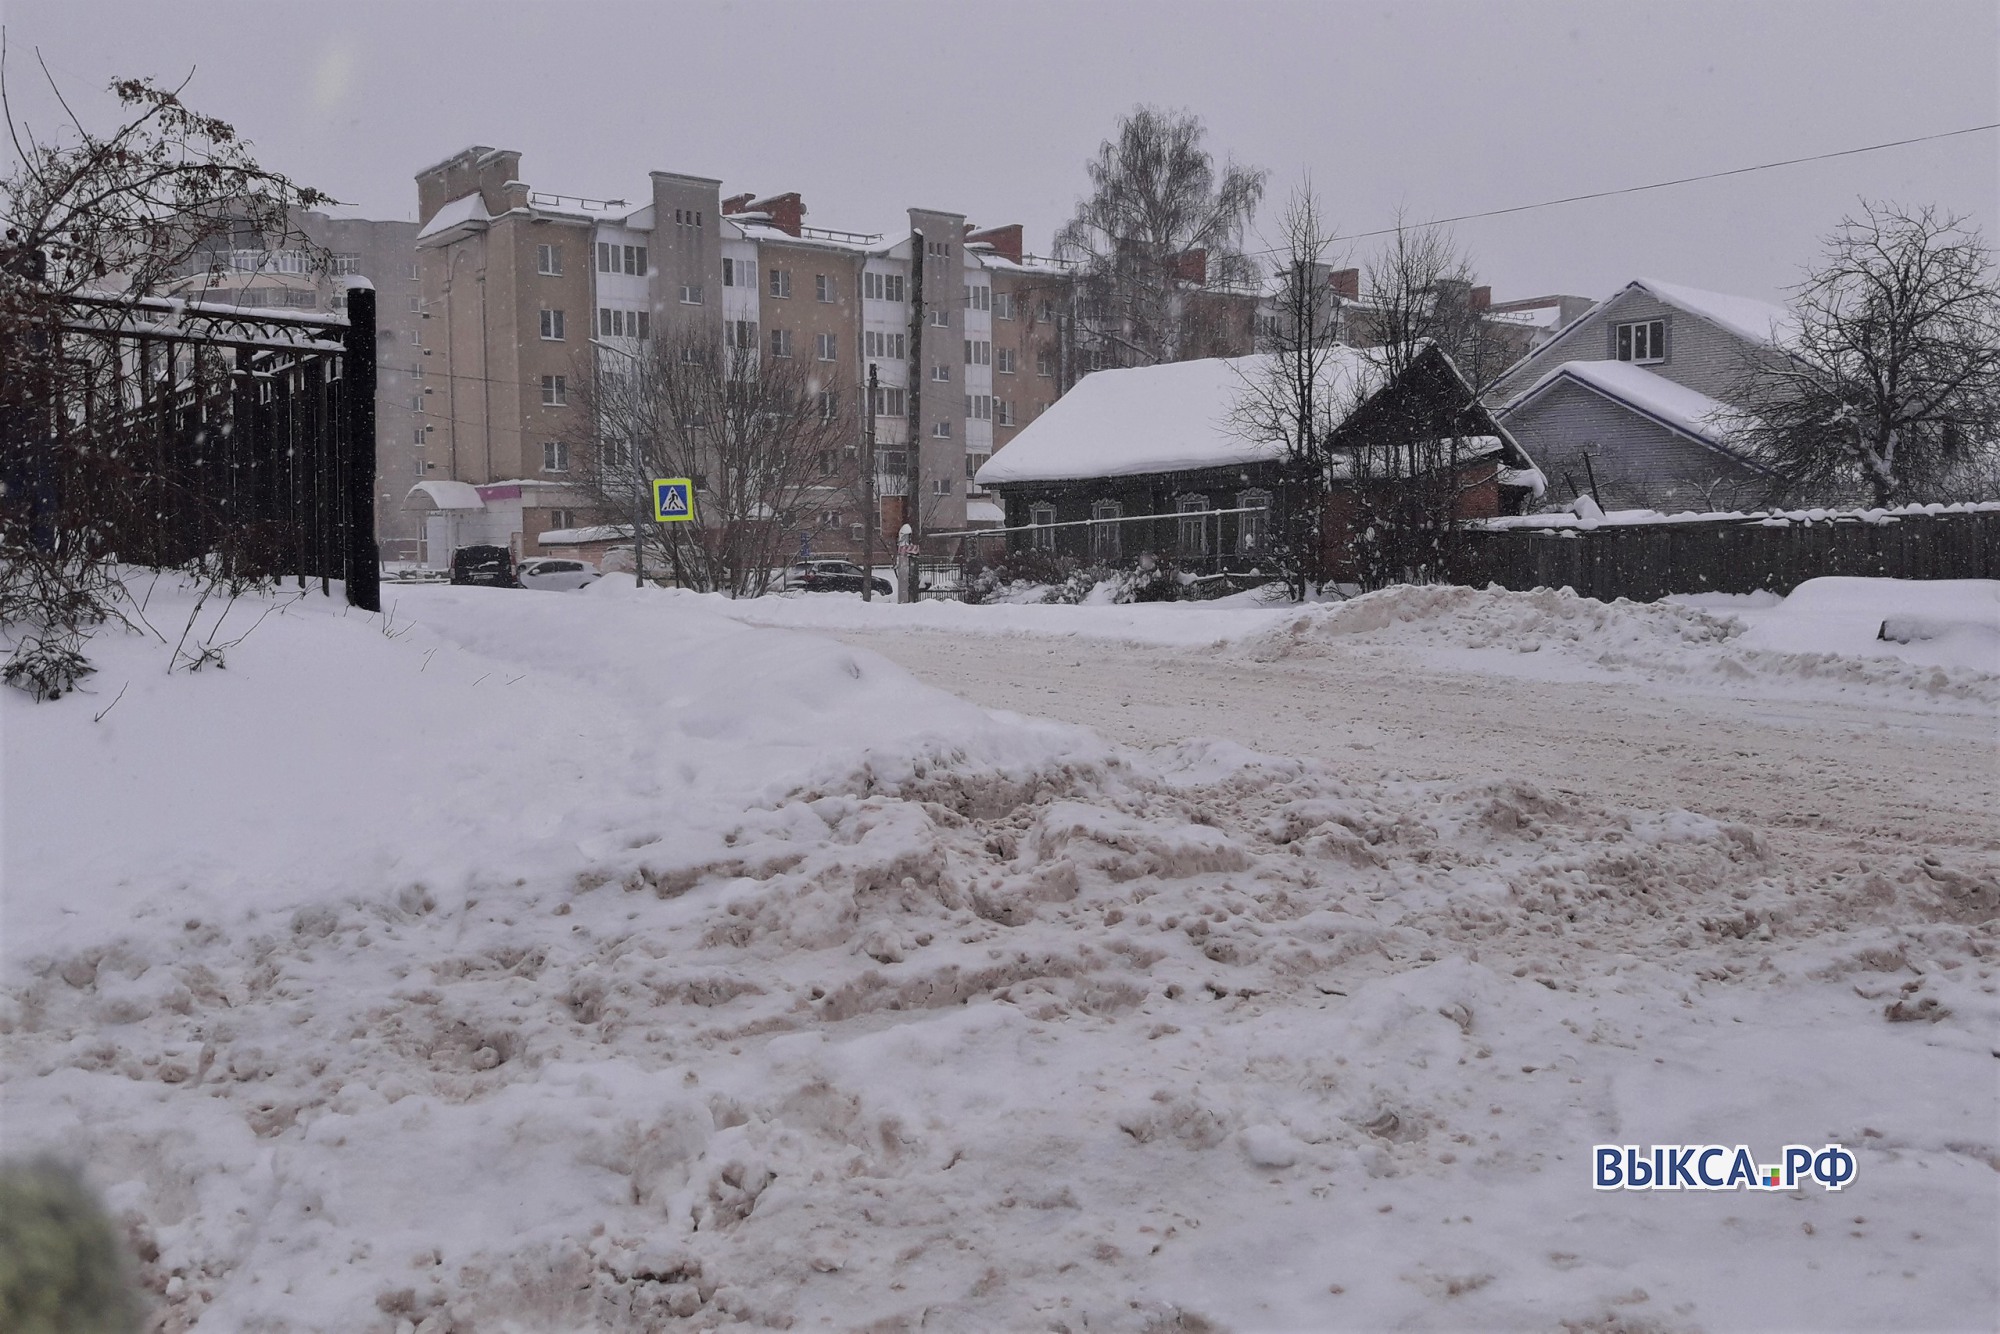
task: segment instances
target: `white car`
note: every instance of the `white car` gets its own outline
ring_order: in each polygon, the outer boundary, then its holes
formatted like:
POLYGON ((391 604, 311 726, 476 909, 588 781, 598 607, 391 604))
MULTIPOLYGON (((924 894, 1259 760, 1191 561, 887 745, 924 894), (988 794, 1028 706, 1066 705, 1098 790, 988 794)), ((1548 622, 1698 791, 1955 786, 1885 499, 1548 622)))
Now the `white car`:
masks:
POLYGON ((521 588, 559 591, 578 589, 601 578, 600 572, 589 564, 578 560, 555 557, 533 557, 521 560, 516 571, 516 580, 521 588))

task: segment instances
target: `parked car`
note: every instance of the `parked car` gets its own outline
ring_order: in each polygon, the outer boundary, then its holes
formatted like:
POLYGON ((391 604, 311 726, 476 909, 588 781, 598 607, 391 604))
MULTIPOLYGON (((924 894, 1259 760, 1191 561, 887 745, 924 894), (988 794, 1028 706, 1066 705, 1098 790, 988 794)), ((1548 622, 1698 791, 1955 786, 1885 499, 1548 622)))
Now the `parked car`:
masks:
MULTIPOLYGON (((832 559, 818 559, 794 564, 787 572, 787 586, 808 591, 835 591, 860 592, 863 587, 864 574, 860 566, 846 560, 832 559)), ((893 593, 893 585, 877 575, 869 581, 874 592, 885 595, 893 593)))
POLYGON ((480 585, 498 587, 515 587, 513 563, 510 552, 504 547, 484 545, 461 548, 453 552, 449 582, 454 585, 480 585))
POLYGON ((515 578, 521 588, 558 591, 578 589, 601 578, 600 571, 580 560, 552 557, 532 557, 521 560, 515 578))

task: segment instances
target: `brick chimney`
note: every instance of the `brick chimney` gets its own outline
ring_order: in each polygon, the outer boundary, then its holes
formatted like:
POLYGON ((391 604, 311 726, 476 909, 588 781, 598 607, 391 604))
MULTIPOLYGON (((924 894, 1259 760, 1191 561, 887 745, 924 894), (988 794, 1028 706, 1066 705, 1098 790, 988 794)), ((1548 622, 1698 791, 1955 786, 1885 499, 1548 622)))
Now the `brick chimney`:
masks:
POLYGON ((806 210, 801 196, 795 191, 751 202, 749 211, 765 212, 769 217, 771 225, 795 237, 800 236, 806 210))
POLYGON ((745 212, 748 208, 754 197, 753 193, 746 192, 731 197, 723 201, 721 205, 721 211, 724 216, 745 212))
POLYGON ((1476 313, 1485 313, 1491 305, 1491 289, 1490 284, 1472 287, 1469 297, 1469 305, 1471 310, 1476 313))
POLYGON ((1349 301, 1359 301, 1359 291, 1360 273, 1358 268, 1347 268, 1331 272, 1328 276, 1328 284, 1336 296, 1349 301))
POLYGON ((1207 278, 1207 253, 1205 248, 1187 251, 1173 257, 1171 262, 1174 278, 1199 287, 1205 286, 1207 278))
POLYGON ((967 244, 988 244, 998 254, 1016 264, 1022 263, 1023 255, 1023 228, 1021 224, 1010 224, 978 231, 968 230, 964 239, 967 244))

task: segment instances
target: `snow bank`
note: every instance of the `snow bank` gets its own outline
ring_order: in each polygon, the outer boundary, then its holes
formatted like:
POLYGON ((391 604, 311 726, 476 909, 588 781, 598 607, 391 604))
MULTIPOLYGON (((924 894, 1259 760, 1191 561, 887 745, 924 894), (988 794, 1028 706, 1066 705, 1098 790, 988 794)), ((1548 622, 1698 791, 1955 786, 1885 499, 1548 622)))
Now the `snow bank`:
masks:
POLYGON ((1785 599, 1698 597, 1643 604, 1621 599, 1608 604, 1563 590, 1518 591, 1450 586, 1398 586, 1342 603, 1290 610, 1281 622, 1243 640, 1237 650, 1258 659, 1342 651, 1348 646, 1383 646, 1413 653, 1428 665, 1554 680, 1641 678, 1663 683, 1709 682, 1739 691, 1861 693, 1876 698, 1986 708, 2000 704, 2000 601, 2000 581, 1811 580, 1785 599), (1884 618, 1898 610, 1927 617, 1908 643, 1877 638, 1884 618))
MULTIPOLYGON (((271 616, 213 672, 165 678, 156 641, 109 641, 96 698, 0 701, 7 737, 7 975, 0 1011, 8 1149, 78 1157, 134 1234, 167 1329, 435 1331, 852 1327, 947 1329, 1962 1327, 1995 1306, 1992 917, 2000 910, 2000 857, 1922 848, 1849 866, 1793 865, 1766 831, 1678 811, 1633 811, 1511 782, 1353 784, 1316 765, 1198 740, 1152 756, 1113 750, 1084 732, 973 709, 854 647, 743 626, 686 597, 435 589, 413 598, 408 628, 308 599, 271 616), (1861 1174, 1843 1194, 1606 1196, 1588 1188, 1590 1143, 1708 1141, 1847 1143, 1861 1174)), ((1716 616, 1548 604, 1544 640, 1630 635, 1630 652, 1738 637, 1716 616)), ((1501 615, 1405 589, 1336 609, 1351 639, 1501 615)))

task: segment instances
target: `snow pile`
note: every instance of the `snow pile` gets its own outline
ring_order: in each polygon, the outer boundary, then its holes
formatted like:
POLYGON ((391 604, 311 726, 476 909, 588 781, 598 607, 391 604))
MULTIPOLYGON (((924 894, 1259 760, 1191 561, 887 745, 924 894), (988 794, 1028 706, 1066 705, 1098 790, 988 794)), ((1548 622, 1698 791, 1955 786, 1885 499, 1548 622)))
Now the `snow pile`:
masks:
POLYGON ((1757 599, 1686 598, 1649 603, 1596 601, 1563 589, 1522 591, 1454 586, 1396 586, 1341 603, 1294 610, 1278 624, 1244 639, 1239 650, 1259 661, 1378 645, 1419 654, 1428 665, 1555 679, 1637 675, 1661 682, 1723 681, 1733 689, 1851 691, 1948 703, 2000 704, 2000 581, 1811 580, 1772 608, 1756 606, 1757 599), (1885 615, 1929 609, 1911 628, 1907 642, 1878 638, 1885 615))
MULTIPOLYGON (((1632 811, 1505 781, 1357 784, 1320 766, 1199 740, 1151 756, 1113 750, 1084 732, 976 710, 856 648, 722 621, 694 600, 597 586, 582 595, 428 589, 403 633, 310 599, 272 617, 215 672, 166 679, 143 640, 107 651, 105 685, 130 672, 123 701, 5 702, 9 744, 3 1102, 10 1151, 53 1149, 83 1160, 136 1239, 165 1328, 412 1331, 818 1327, 1163 1331, 1218 1328, 1962 1326, 1994 1308, 1993 964, 2000 856, 1961 848, 1794 865, 1766 831, 1679 811, 1632 811), (1609 1196, 1589 1190, 1590 1143, 1845 1142, 1861 1174, 1843 1195, 1609 1196), (197 792, 130 841, 120 831, 174 784, 197 792), (52 792, 20 808, 26 771, 52 792)), ((1392 631, 1440 619, 1360 600, 1341 610, 1392 631)), ((1679 615, 1697 643, 1714 617, 1679 615)))

